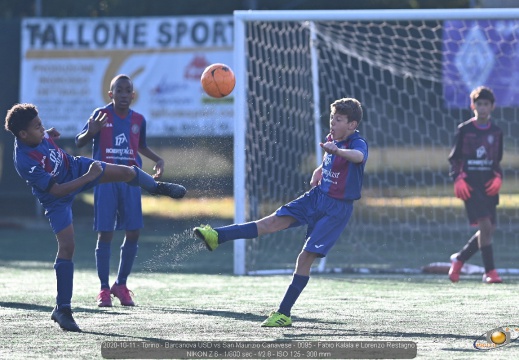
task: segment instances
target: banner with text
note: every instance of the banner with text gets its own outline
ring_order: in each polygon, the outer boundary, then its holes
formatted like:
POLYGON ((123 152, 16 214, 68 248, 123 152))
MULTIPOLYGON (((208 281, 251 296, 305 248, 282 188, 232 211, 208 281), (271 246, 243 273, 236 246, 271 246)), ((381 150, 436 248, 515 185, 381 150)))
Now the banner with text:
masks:
POLYGON ((210 98, 203 91, 200 84, 200 77, 205 67, 213 63, 225 63, 232 68, 233 54, 233 16, 200 16, 196 17, 71 19, 39 18, 23 19, 22 25, 20 102, 35 103, 46 128, 56 127, 64 137, 74 137, 82 128, 93 110, 110 102, 108 92, 111 79, 118 74, 125 73, 133 79, 136 96, 131 108, 147 117, 147 136, 231 136, 233 132, 233 94, 221 99, 210 98))

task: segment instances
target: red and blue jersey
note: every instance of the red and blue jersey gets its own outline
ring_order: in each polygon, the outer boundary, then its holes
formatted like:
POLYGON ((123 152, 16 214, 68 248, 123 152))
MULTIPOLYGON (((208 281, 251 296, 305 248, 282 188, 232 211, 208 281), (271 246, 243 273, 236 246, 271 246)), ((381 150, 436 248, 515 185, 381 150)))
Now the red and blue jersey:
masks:
MULTIPOLYGON (((356 131, 346 139, 340 142, 334 141, 335 145, 341 149, 351 149, 360 151, 364 155, 362 163, 353 163, 337 155, 325 153, 322 164, 322 177, 319 184, 321 191, 333 198, 343 200, 355 200, 360 199, 365 165, 368 157, 368 146, 366 140, 360 136, 360 132, 356 131)), ((329 135, 326 141, 332 141, 329 135)))
POLYGON ((48 192, 55 183, 65 183, 74 179, 70 170, 70 165, 74 160, 72 156, 68 154, 56 145, 53 140, 46 135, 40 144, 35 147, 29 146, 15 138, 13 158, 16 170, 20 176, 32 189, 33 194, 39 199, 42 204, 57 199, 48 192))
POLYGON ((455 180, 463 171, 466 175, 465 180, 473 187, 480 189, 484 192, 485 184, 494 177, 497 172, 501 177, 503 172, 500 165, 503 155, 503 132, 498 126, 491 122, 484 125, 478 125, 475 118, 472 118, 459 125, 456 132, 454 145, 449 155, 448 159, 450 163, 450 175, 455 180))
MULTIPOLYGON (((130 109, 129 113, 125 118, 121 118, 115 113, 112 102, 104 107, 95 109, 91 116, 95 119, 99 113, 107 114, 107 121, 104 127, 93 137, 92 158, 109 163, 131 166, 136 165, 142 168, 142 160, 138 152, 140 147, 147 147, 146 140, 146 121, 143 115, 130 109)), ((76 140, 82 134, 88 130, 88 121, 81 132, 76 136, 76 140)))

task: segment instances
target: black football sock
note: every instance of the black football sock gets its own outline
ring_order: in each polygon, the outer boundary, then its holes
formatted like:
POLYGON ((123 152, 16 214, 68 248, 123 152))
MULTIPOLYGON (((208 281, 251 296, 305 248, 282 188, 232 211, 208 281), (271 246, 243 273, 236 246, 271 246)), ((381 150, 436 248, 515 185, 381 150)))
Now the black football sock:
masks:
POLYGON ((469 260, 479 249, 478 240, 479 231, 478 231, 470 238, 466 244, 459 253, 458 258, 459 261, 465 262, 469 260))
POLYGON ((492 243, 481 248, 482 258, 485 270, 485 274, 495 269, 493 253, 493 250, 492 243))

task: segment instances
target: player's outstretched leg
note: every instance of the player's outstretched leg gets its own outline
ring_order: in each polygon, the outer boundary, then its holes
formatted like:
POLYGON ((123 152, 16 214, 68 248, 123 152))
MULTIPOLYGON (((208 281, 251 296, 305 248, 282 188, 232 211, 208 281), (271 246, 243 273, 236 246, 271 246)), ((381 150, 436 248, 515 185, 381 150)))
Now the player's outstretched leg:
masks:
POLYGON ((292 322, 291 317, 278 312, 272 311, 269 315, 269 317, 260 325, 263 327, 287 327, 292 325, 292 322))
POLYGON ((184 197, 187 191, 185 187, 181 185, 167 182, 156 182, 151 175, 148 174, 138 167, 134 165, 132 167, 136 174, 135 178, 128 182, 129 185, 134 186, 139 186, 146 190, 153 195, 161 195, 168 196, 175 199, 179 199, 184 197))
POLYGON ((193 234, 197 237, 204 241, 205 244, 208 250, 212 251, 216 249, 219 245, 218 240, 218 232, 213 229, 212 229, 210 225, 201 226, 199 227, 195 227, 193 230, 193 234))
POLYGON ((168 196, 175 199, 180 199, 184 197, 187 191, 185 187, 181 185, 173 183, 165 182, 157 182, 157 186, 154 192, 151 192, 152 195, 163 195, 168 196))
POLYGON ((51 320, 55 320, 61 328, 66 331, 77 332, 81 332, 81 330, 73 318, 71 308, 66 306, 60 308, 59 309, 57 305, 52 312, 51 316, 51 320))

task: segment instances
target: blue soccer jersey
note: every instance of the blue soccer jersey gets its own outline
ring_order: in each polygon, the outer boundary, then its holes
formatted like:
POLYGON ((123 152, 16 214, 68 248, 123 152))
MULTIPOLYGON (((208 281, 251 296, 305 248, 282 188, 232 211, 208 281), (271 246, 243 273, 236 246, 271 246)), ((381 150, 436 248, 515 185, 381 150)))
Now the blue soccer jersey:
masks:
MULTIPOLYGON (((298 198, 280 207, 275 212, 276 216, 292 216, 296 221, 289 227, 308 225, 304 250, 325 256, 333 246, 346 226, 353 211, 353 202, 360 198, 363 174, 368 155, 367 143, 356 131, 345 140, 334 143, 340 148, 358 150, 364 154, 363 161, 358 164, 350 162, 338 156, 328 154, 324 155, 322 166, 322 177, 319 185, 306 192, 298 198)), ((333 141, 329 135, 326 141, 333 141)))
MULTIPOLYGON (((142 160, 138 152, 139 147, 147 147, 146 142, 146 122, 144 116, 132 110, 130 110, 126 118, 121 118, 115 114, 112 102, 104 107, 95 109, 90 117, 96 118, 99 113, 105 113, 107 116, 107 121, 104 127, 94 136, 93 143, 93 151, 92 155, 94 159, 104 161, 104 162, 131 166, 136 165, 142 168, 142 160)), ((81 132, 76 136, 76 140, 82 134, 88 130, 88 121, 81 132)))
MULTIPOLYGON (((130 109, 128 115, 124 118, 119 117, 114 111, 113 102, 103 107, 95 109, 91 116, 95 118, 101 113, 106 114, 107 120, 106 125, 93 137, 92 158, 114 164, 142 167, 142 160, 139 154, 139 148, 146 147, 146 122, 144 116, 130 109)), ((106 183, 96 186, 94 192, 94 205, 95 209, 94 220, 94 230, 99 231, 128 230, 136 230, 143 227, 143 223, 141 199, 141 189, 124 183, 106 183)), ((88 130, 88 121, 76 138, 88 130)))
MULTIPOLYGON (((57 183, 59 184, 69 182, 87 173, 94 160, 83 157, 74 157, 68 154, 56 145, 47 135, 37 147, 31 147, 16 139, 15 140, 13 157, 16 170, 22 179, 24 179, 28 185, 32 187, 32 193, 37 197, 44 208, 52 228, 56 234, 72 223, 72 215, 71 204, 76 194, 93 187, 99 182, 101 175, 91 182, 63 197, 55 197, 49 192, 52 186, 57 183)), ((102 162, 103 172, 106 164, 102 162)))
MULTIPOLYGON (((360 132, 356 131, 346 139, 340 142, 334 141, 337 147, 341 149, 352 149, 360 151, 364 155, 363 162, 356 164, 349 161, 339 156, 326 153, 324 156, 322 166, 322 178, 319 184, 321 191, 331 197, 336 199, 349 200, 355 200, 360 199, 363 180, 364 169, 368 156, 368 146, 366 140, 360 136, 360 132)), ((332 141, 328 135, 327 141, 332 141)))
POLYGON ((14 145, 14 163, 16 170, 20 176, 32 189, 33 194, 44 204, 57 199, 48 192, 55 183, 63 183, 73 180, 69 165, 73 162, 73 158, 56 145, 47 135, 37 147, 31 147, 16 139, 14 145))

